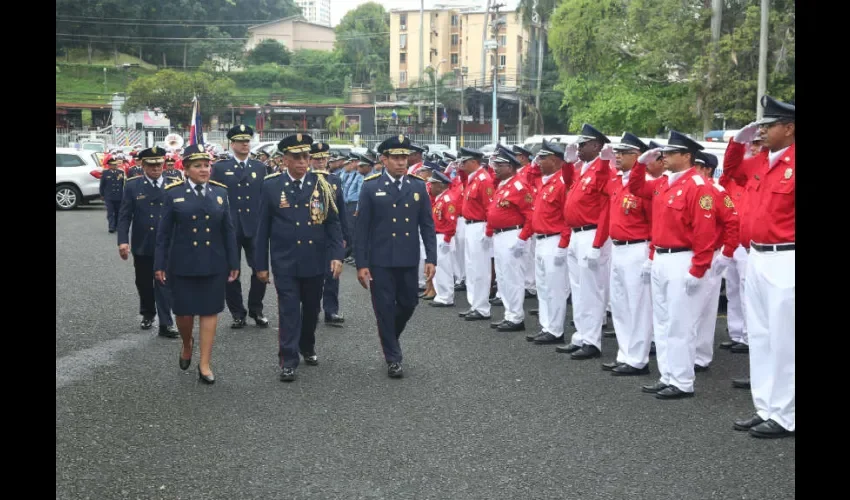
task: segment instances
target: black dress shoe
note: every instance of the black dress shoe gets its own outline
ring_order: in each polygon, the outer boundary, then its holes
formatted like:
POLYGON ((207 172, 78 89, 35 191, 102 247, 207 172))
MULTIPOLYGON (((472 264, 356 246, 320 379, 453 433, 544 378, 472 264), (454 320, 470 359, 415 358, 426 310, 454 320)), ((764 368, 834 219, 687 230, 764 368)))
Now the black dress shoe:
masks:
POLYGON ((116 229, 110 229, 109 228, 108 233, 115 233, 116 231, 116 229))
POLYGON ((208 376, 207 375, 203 375, 201 372, 200 366, 198 366, 198 370, 199 380, 203 383, 210 385, 215 383, 215 378, 212 374, 208 376))
POLYGON ((502 299, 497 297, 494 298, 489 300, 489 303, 493 306, 495 306, 500 307, 504 305, 502 299))
POLYGON ((534 316, 538 316, 539 314, 539 310, 537 309, 530 309, 529 311, 529 315, 534 316))
POLYGON ((709 366, 703 366, 695 364, 694 367, 694 371, 697 372, 705 372, 709 370, 709 366))
POLYGON ((162 337, 171 338, 175 338, 179 337, 179 333, 176 327, 172 325, 165 326, 160 324, 159 331, 158 335, 162 337))
POLYGON ((256 326, 263 328, 269 327, 269 321, 266 317, 265 318, 261 312, 257 314, 248 314, 255 322, 256 326))
POLYGON ((232 323, 231 326, 232 329, 240 329, 245 327, 247 323, 245 319, 246 318, 235 318, 232 323))
POLYGON ((541 330, 540 332, 530 334, 525 337, 528 342, 533 342, 534 340, 545 332, 541 330))
POLYGON ((747 419, 737 420, 733 423, 733 428, 738 431, 747 431, 751 428, 766 422, 757 414, 747 419))
POLYGON ((527 289, 526 288, 524 298, 528 299, 529 298, 535 298, 537 297, 536 293, 534 293, 531 291, 527 289))
POLYGON ((294 368, 284 367, 280 373, 279 380, 285 382, 290 382, 296 380, 296 373, 294 368))
POLYGON ((490 325, 491 330, 492 329, 496 329, 497 328, 504 323, 506 323, 507 320, 506 320, 502 319, 504 320, 493 322, 490 325))
POLYGON ((731 340, 726 340, 728 341, 724 341, 719 344, 719 348, 724 349, 729 349, 733 346, 739 343, 736 342, 731 340))
POLYGON ((672 385, 671 385, 657 392, 655 396, 658 399, 666 400, 677 399, 689 398, 694 396, 694 392, 687 392, 683 391, 672 385))
POLYGON ((602 363, 601 367, 603 371, 611 371, 621 365, 621 363, 615 361, 613 362, 602 363))
POLYGON ((500 325, 496 329, 497 331, 502 332, 508 332, 525 331, 525 326, 524 321, 519 323, 513 323, 506 320, 500 325))
POLYGON ((538 336, 534 339, 534 344, 539 345, 561 344, 565 344, 564 336, 556 337, 552 334, 548 332, 544 332, 538 336))
POLYGON ((745 389, 750 389, 751 387, 750 379, 748 378, 743 378, 739 379, 733 379, 732 381, 732 385, 734 388, 745 389))
POLYGON ((631 376, 646 375, 650 373, 649 366, 647 365, 639 369, 631 366, 627 364, 622 364, 611 371, 612 376, 631 376))
POLYGON ((324 322, 328 325, 338 327, 342 327, 344 321, 344 317, 339 314, 332 314, 330 315, 325 315, 324 322))
POLYGON ((472 311, 464 317, 464 321, 468 321, 487 320, 491 318, 491 316, 485 316, 480 313, 477 311, 472 311))
POLYGON ((656 346, 654 342, 652 342, 651 345, 649 355, 652 356, 656 356, 656 346))
POLYGON ((148 330, 152 328, 153 320, 152 318, 143 318, 140 323, 140 328, 143 330, 148 330))
POLYGON ((315 352, 301 352, 302 355, 306 364, 312 366, 316 366, 320 363, 318 363, 318 358, 315 352))
POLYGON ((613 327, 607 327, 603 326, 602 331, 602 336, 606 338, 611 338, 616 336, 616 333, 613 327))
POLYGON ((424 287, 419 287, 418 290, 420 293, 420 294, 426 290, 426 288, 424 287))
POLYGON ((571 343, 570 343, 565 346, 559 346, 555 348, 556 352, 561 353, 565 353, 570 354, 575 352, 581 349, 581 346, 576 345, 571 343))
POLYGON ((433 301, 428 304, 432 307, 444 308, 447 307, 454 307, 454 304, 450 304, 438 303, 433 301))
POLYGON ((592 345, 585 344, 577 351, 570 354, 571 358, 577 360, 582 360, 586 359, 597 358, 601 356, 601 353, 599 349, 592 345))
POLYGON ((770 419, 749 429, 749 434, 754 437, 761 438, 782 438, 794 436, 796 432, 787 430, 772 419, 770 419))
POLYGON ((729 348, 730 352, 735 353, 749 353, 749 347, 747 344, 739 343, 729 348))
POLYGON ((473 309, 469 309, 469 310, 458 313, 458 316, 462 318, 475 311, 473 309))
POLYGON ((403 370, 401 364, 393 362, 388 364, 388 376, 391 378, 401 378, 403 375, 403 370))
POLYGON ((456 290, 454 291, 466 291, 467 289, 464 281, 460 283, 455 285, 454 289, 456 290))
MULTIPOLYGON (((179 360, 179 366, 181 370, 186 370, 190 367, 192 357, 191 356, 191 349, 193 349, 194 343, 194 338, 192 338, 190 353, 190 357, 187 359, 182 358, 182 352, 180 353, 179 360)), ((181 347, 181 352, 182 350, 182 345, 181 347)))
POLYGON ((642 392, 649 393, 657 393, 662 390, 666 389, 669 386, 660 382, 649 385, 642 386, 642 392))

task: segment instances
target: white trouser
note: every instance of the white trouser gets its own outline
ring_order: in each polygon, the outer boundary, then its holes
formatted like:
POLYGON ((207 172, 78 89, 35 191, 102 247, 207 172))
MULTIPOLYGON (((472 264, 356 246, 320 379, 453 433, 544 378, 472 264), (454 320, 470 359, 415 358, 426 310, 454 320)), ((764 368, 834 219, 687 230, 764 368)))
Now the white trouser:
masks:
POLYGON ((788 431, 795 431, 795 250, 760 252, 752 248, 747 259, 745 298, 749 344, 751 391, 757 413, 764 420, 772 419, 788 431))
POLYGON ((541 327, 542 331, 550 333, 556 337, 563 336, 566 313, 566 296, 564 291, 568 289, 568 263, 566 258, 561 266, 555 266, 555 256, 558 251, 559 235, 537 240, 535 256, 535 276, 538 289, 538 322, 541 327))
POLYGON ((693 255, 692 250, 675 253, 655 253, 651 274, 653 321, 657 360, 661 383, 674 386, 685 392, 693 392, 698 317, 703 305, 702 301, 705 294, 700 292, 707 283, 703 283, 693 295, 688 295, 685 290, 685 279, 689 272, 693 255))
POLYGON ((525 269, 524 288, 532 292, 536 292, 535 272, 534 269, 535 255, 536 239, 532 236, 528 241, 525 253, 523 257, 525 260, 525 269))
POLYGON ((746 270, 748 257, 747 250, 742 246, 738 246, 733 255, 733 263, 725 270, 727 307, 727 325, 729 336, 732 341, 748 345, 745 315, 745 304, 744 295, 746 270))
POLYGON ((618 345, 617 362, 627 364, 635 368, 643 368, 648 363, 652 337, 652 306, 651 287, 649 283, 644 283, 641 278, 641 268, 648 257, 648 242, 613 246, 611 257, 610 291, 613 321, 618 345))
MULTIPOLYGON (((722 283, 722 276, 716 276, 714 269, 709 269, 702 279, 703 283, 697 293, 704 297, 697 327, 697 340, 695 358, 695 364, 704 367, 709 366, 713 359, 714 346, 720 294, 722 283)), ((716 251, 714 257, 715 263, 721 252, 716 251)))
POLYGON ((504 305, 504 319, 515 324, 524 321, 524 307, 526 260, 525 255, 516 258, 510 248, 516 243, 520 230, 515 229, 493 235, 493 243, 495 250, 495 265, 498 282, 499 295, 504 305))
MULTIPOLYGON (((485 248, 482 242, 485 237, 486 222, 477 222, 479 223, 466 224, 465 259, 467 298, 471 310, 477 311, 484 316, 490 316, 489 294, 491 282, 491 267, 490 258, 491 248, 485 248)), ((489 242, 492 247, 492 238, 486 237, 489 242)))
POLYGON ((455 242, 454 259, 455 284, 465 280, 466 275, 465 266, 465 248, 464 250, 465 241, 466 223, 463 217, 458 216, 457 223, 456 233, 452 240, 455 242))
POLYGON ((435 276, 433 281, 436 292, 433 302, 444 304, 454 304, 454 290, 454 245, 455 239, 453 238, 451 243, 445 243, 443 235, 437 235, 437 251, 438 255, 435 276), (443 253, 447 246, 449 249, 448 253, 443 253))
POLYGON ((579 346, 583 344, 592 345, 601 350, 602 328, 606 318, 606 308, 608 301, 608 292, 610 269, 611 242, 609 238, 601 248, 601 255, 597 262, 598 266, 594 269, 589 268, 584 258, 592 248, 597 230, 573 231, 568 249, 569 273, 569 279, 572 292, 572 300, 573 320, 577 331, 572 336, 572 344, 579 346))
POLYGON ((420 254, 419 267, 418 271, 419 271, 418 283, 420 288, 425 288, 427 280, 424 275, 424 271, 425 259, 426 255, 423 241, 420 233, 419 240, 420 254))

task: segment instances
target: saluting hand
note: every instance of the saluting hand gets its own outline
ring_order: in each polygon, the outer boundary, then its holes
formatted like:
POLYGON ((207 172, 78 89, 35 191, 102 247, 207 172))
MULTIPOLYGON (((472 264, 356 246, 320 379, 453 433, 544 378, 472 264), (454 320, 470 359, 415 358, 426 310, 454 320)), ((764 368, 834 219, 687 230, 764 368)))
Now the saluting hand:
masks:
POLYGON ((232 282, 236 280, 238 278, 240 270, 231 270, 229 274, 228 281, 228 282, 232 282))
POLYGON ((119 251, 119 256, 120 256, 122 260, 127 260, 129 256, 129 244, 121 244, 118 249, 119 251))

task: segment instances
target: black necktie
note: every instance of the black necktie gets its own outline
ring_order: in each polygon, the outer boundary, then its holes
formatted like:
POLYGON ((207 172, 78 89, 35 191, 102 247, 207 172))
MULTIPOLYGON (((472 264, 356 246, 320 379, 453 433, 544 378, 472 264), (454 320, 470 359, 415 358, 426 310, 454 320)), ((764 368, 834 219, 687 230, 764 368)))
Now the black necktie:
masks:
POLYGON ((397 190, 400 192, 401 188, 401 180, 399 179, 394 182, 397 190))
POLYGON ((245 169, 243 168, 245 168, 245 163, 243 162, 239 162, 240 169, 241 168, 245 169))
POLYGON ((301 189, 301 180, 295 180, 294 182, 295 190, 300 193, 301 189))
POLYGON ((195 188, 196 192, 199 197, 204 197, 203 190, 204 189, 202 185, 196 185, 195 188))

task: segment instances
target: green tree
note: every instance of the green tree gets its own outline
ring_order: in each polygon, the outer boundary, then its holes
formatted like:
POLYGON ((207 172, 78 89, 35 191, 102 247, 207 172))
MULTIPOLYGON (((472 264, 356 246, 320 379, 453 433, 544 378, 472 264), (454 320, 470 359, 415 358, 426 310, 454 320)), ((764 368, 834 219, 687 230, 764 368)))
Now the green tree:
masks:
POLYGON ((228 78, 212 76, 202 72, 190 73, 166 69, 149 76, 139 77, 128 85, 127 99, 121 112, 133 112, 145 109, 158 109, 169 118, 174 126, 187 126, 191 120, 193 96, 197 96, 200 102, 202 117, 206 120, 221 111, 229 103, 235 87, 234 82, 228 78))
POLYGON ((336 35, 335 51, 340 54, 340 62, 348 67, 348 71, 352 77, 352 84, 358 84, 369 83, 371 71, 389 72, 389 14, 380 3, 368 2, 357 7, 346 14, 335 29, 336 35))
POLYGON ((340 108, 335 108, 332 115, 325 118, 325 123, 326 127, 330 133, 335 134, 339 138, 342 133, 345 129, 345 118, 343 110, 340 108))
POLYGON ((257 44, 248 54, 246 58, 248 64, 255 65, 259 65, 271 63, 281 65, 286 65, 290 64, 291 58, 291 52, 282 44, 276 40, 272 39, 266 39, 257 44))

